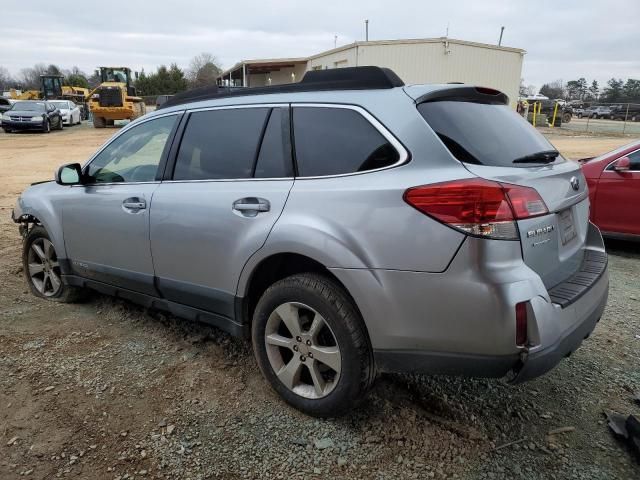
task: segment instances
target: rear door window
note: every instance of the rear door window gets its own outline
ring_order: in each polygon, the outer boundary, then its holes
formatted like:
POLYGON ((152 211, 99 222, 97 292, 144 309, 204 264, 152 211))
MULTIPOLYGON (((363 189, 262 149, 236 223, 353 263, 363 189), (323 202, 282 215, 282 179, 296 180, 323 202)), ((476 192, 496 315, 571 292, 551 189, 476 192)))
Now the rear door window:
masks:
POLYGON ((252 177, 258 147, 270 108, 238 108, 234 109, 223 109, 195 112, 190 115, 180 146, 176 161, 173 178, 175 180, 239 179, 252 177))
MULTIPOLYGON (((535 165, 535 163, 514 163, 514 160, 555 149, 548 141, 509 106, 457 101, 433 101, 418 105, 419 112, 453 155, 460 161, 466 163, 491 166, 526 167, 535 165)), ((563 162, 563 158, 559 155, 553 163, 563 162)))
POLYGON ((391 166, 399 160, 399 154, 386 138, 361 114, 353 109, 328 107, 293 107, 294 142, 299 176, 322 176, 360 172, 391 166))

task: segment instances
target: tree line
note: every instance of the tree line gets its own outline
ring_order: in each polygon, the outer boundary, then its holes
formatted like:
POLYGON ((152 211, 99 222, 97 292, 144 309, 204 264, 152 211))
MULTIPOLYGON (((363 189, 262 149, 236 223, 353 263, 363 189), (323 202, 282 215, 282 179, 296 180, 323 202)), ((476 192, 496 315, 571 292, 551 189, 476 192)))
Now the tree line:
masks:
MULTIPOLYGON (((539 93, 553 99, 563 99, 569 101, 575 100, 587 102, 614 103, 640 103, 640 80, 630 78, 625 80, 613 78, 609 79, 602 90, 597 80, 592 80, 590 83, 583 77, 576 80, 572 80, 565 83, 560 80, 552 82, 546 83, 540 88, 539 93)), ((520 96, 526 96, 533 95, 535 88, 532 86, 525 86, 521 81, 520 92, 520 96)))
MULTIPOLYGON (((149 95, 174 94, 192 88, 215 84, 217 77, 222 71, 216 57, 209 53, 202 53, 191 60, 188 68, 184 70, 174 63, 169 66, 160 65, 156 71, 148 74, 142 69, 133 79, 139 95, 149 95)), ((97 72, 88 75, 75 66, 68 70, 53 64, 48 65, 39 63, 32 67, 22 69, 17 76, 11 75, 7 69, 0 65, 0 93, 13 88, 21 90, 40 90, 40 75, 63 75, 63 85, 87 88, 94 88, 100 84, 100 79, 97 72)))

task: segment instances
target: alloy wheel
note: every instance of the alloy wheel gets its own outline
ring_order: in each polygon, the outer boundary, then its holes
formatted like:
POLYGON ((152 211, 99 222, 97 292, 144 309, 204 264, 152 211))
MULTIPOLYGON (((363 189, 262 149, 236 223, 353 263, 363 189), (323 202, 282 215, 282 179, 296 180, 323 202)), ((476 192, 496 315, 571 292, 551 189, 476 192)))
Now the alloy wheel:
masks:
POLYGON ((309 306, 296 302, 287 302, 277 307, 268 318, 265 330, 265 342, 267 354, 271 367, 279 380, 291 391, 305 398, 316 399, 325 397, 331 393, 339 381, 341 369, 341 353, 335 336, 324 317, 309 306))
POLYGON ((28 271, 30 280, 38 292, 47 297, 54 296, 59 293, 62 287, 61 276, 59 264, 54 247, 51 241, 45 238, 41 237, 34 240, 29 249, 27 261, 28 271))

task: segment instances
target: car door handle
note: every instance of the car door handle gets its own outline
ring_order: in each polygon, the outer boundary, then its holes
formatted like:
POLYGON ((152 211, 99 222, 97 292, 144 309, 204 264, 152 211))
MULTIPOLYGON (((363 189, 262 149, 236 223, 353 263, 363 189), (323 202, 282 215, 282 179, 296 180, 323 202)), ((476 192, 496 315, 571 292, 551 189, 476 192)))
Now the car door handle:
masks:
POLYGON ((233 203, 233 209, 240 212, 268 212, 270 209, 270 205, 269 201, 265 199, 259 198, 250 197, 237 200, 233 203))
POLYGON ((145 200, 135 197, 124 200, 122 205, 125 210, 130 210, 137 211, 141 210, 146 209, 146 204, 145 200))

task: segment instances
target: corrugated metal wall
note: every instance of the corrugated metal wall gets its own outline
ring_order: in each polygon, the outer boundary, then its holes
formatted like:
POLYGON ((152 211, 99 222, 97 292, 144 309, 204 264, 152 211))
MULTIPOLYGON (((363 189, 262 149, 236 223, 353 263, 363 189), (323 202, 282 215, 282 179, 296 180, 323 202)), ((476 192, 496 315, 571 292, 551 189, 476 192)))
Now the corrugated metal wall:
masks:
POLYGON ((513 51, 452 42, 432 41, 433 42, 379 43, 363 45, 317 57, 309 60, 308 69, 315 67, 324 68, 335 68, 335 63, 347 59, 339 66, 374 65, 391 68, 408 84, 460 82, 490 87, 501 90, 509 96, 511 103, 514 107, 517 100, 522 68, 523 54, 518 51, 513 51))

